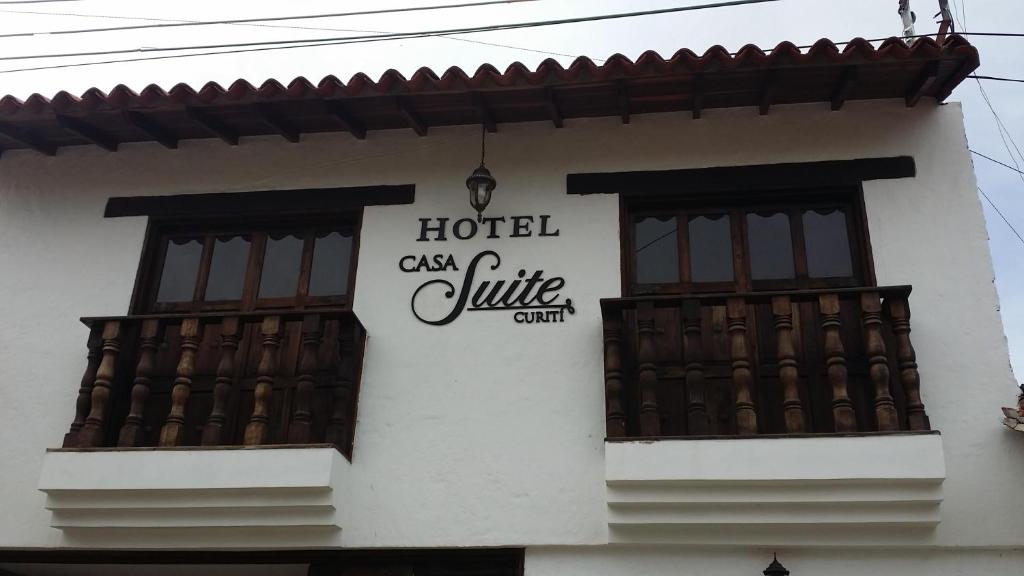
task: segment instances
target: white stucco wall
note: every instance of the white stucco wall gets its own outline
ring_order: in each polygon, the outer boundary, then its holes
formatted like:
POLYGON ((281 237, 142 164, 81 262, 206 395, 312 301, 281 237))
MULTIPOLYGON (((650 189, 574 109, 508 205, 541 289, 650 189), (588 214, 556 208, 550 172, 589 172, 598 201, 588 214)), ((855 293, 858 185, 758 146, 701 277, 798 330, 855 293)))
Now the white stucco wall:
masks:
MULTIPOLYGON (((63 533, 50 527, 43 494, 36 489, 45 448, 58 446, 73 414, 75 393, 83 366, 86 334, 77 317, 126 313, 145 229, 145 218, 102 219, 106 197, 384 184, 416 184, 416 203, 365 209, 354 307, 368 332, 348 507, 344 507, 339 545, 354 547, 597 545, 608 543, 599 298, 619 295, 618 201, 612 195, 566 196, 565 173, 702 167, 911 155, 917 160, 917 178, 865 182, 868 222, 879 284, 912 284, 913 338, 918 354, 924 399, 934 429, 942 430, 947 472, 939 526, 924 547, 1024 548, 1024 514, 1020 514, 1020 479, 1024 477, 1024 436, 1004 431, 998 421, 998 408, 1012 399, 1013 390, 980 207, 958 105, 905 107, 900 102, 850 103, 836 114, 823 105, 776 107, 765 117, 752 109, 714 110, 697 122, 682 114, 636 116, 628 126, 615 119, 576 120, 557 131, 548 123, 505 125, 488 138, 488 165, 500 182, 487 215, 550 214, 560 237, 418 243, 418 217, 472 217, 463 182, 478 156, 479 133, 476 127, 432 128, 425 139, 405 130, 374 133, 362 142, 343 134, 305 136, 297 146, 276 138, 253 138, 231 148, 218 141, 185 141, 173 152, 154 144, 126 145, 114 155, 89 147, 61 150, 56 158, 11 151, 0 159, 0 474, 2 512, 0 547, 67 546, 63 533), (577 313, 562 324, 516 325, 507 313, 464 314, 452 325, 432 328, 413 319, 408 297, 427 276, 399 272, 396 261, 407 253, 453 253, 460 266, 482 249, 499 249, 506 273, 518 267, 564 276, 577 313)), ((528 574, 569 573, 542 550, 528 552, 528 574)), ((154 546, 124 533, 112 546, 154 546)))

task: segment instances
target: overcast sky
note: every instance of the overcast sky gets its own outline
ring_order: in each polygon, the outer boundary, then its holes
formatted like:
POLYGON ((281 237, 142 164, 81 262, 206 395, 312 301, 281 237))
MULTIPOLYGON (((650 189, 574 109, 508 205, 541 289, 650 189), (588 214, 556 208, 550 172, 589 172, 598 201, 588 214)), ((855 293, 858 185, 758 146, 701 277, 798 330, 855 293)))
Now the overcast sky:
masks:
MULTIPOLYGON (((649 48, 668 56, 684 46, 699 53, 718 43, 733 51, 750 42, 766 48, 787 40, 802 46, 824 36, 837 41, 898 35, 901 29, 896 0, 785 0, 744 6, 595 22, 456 36, 184 58, 16 72, 11 69, 149 56, 157 53, 51 59, 2 60, 8 56, 154 47, 204 45, 252 41, 335 37, 365 33, 439 30, 499 23, 513 23, 711 3, 707 0, 537 0, 503 5, 381 15, 289 21, 268 25, 225 25, 63 35, 0 38, 0 93, 24 98, 35 91, 49 97, 61 89, 78 94, 93 86, 107 91, 118 83, 139 90, 153 82, 167 88, 182 81, 196 87, 212 80, 226 86, 241 76, 256 86, 269 77, 286 82, 300 74, 315 82, 330 73, 344 80, 359 71, 376 78, 390 67, 410 77, 418 66, 429 66, 439 73, 449 66, 459 66, 470 72, 484 62, 502 69, 517 59, 531 68, 549 56, 567 65, 578 54, 600 59, 617 52, 634 59, 649 48)), ((187 0, 164 2, 93 0, 17 4, 0 0, 0 34, 148 24, 143 18, 175 20, 210 20, 328 13, 400 7, 460 3, 456 0, 331 1, 314 0, 223 2, 187 0)), ((1004 324, 1018 381, 1024 379, 1024 245, 983 199, 1004 324)), ((974 150, 1014 165, 976 82, 969 79, 950 98, 964 103, 969 143, 974 150)), ((1024 32, 1024 0, 951 0, 967 32, 1024 32)), ((1024 234, 1024 176, 976 156, 975 167, 979 184, 1017 230, 1024 234)), ((973 37, 983 59, 978 74, 1024 78, 1024 38, 973 37)), ((1024 148, 1024 83, 982 81, 991 102, 1013 139, 1024 148)), ((934 33, 938 0, 911 0, 918 17, 917 33, 934 33)))

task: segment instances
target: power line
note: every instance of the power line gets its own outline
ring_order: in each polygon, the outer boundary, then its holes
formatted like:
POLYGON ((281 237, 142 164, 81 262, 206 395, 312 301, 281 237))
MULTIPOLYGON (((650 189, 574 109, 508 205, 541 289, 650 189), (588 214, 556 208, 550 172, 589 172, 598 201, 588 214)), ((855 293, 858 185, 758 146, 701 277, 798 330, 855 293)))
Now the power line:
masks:
MULTIPOLYGON (((1024 183, 1024 175, 1003 136, 1003 126, 1002 122, 990 101, 978 77, 975 74, 975 80, 986 104, 996 120, 1000 135, 1005 147, 1016 167, 1007 164, 970 149, 970 152, 1016 172, 1024 183)), ((1005 223, 1016 236, 1024 247, 1024 238, 1013 225, 994 202, 984 191, 980 186, 976 186, 979 192, 1005 223)), ((960 9, 963 20, 965 22, 966 6, 966 0, 961 0, 960 9)), ((953 0, 954 4, 954 8, 956 8, 956 0, 953 0)))
POLYGON ((1024 239, 1021 235, 987 194, 979 186, 977 189, 1011 230, 1018 238, 1024 247, 1024 239))
MULTIPOLYGON (((461 41, 566 57, 575 57, 575 55, 570 55, 468 39, 456 38, 451 34, 422 32, 418 33, 411 33, 407 36, 400 37, 384 36, 393 33, 381 32, 379 35, 353 41, 338 41, 324 42, 310 39, 307 44, 295 44, 257 48, 245 48, 241 49, 199 52, 190 54, 180 54, 119 59, 38 66, 0 70, 0 74, 70 68, 86 66, 161 60, 180 58, 223 55, 286 49, 331 46, 378 41, 383 41, 437 37, 461 41)), ((868 42, 883 42, 891 38, 876 38, 864 40, 868 42)), ((833 42, 836 46, 849 45, 853 41, 833 42)), ((914 35, 912 38, 931 37, 931 34, 914 35)), ((814 45, 805 45, 796 47, 800 49, 808 49, 814 45)), ((250 26, 264 26, 277 27, 272 25, 252 24, 250 26)), ((591 58, 596 61, 603 62, 598 58, 591 58)))
POLYGON ((1000 77, 981 75, 971 75, 970 78, 1000 81, 1013 82, 1024 83, 1024 79, 1020 79, 1000 77))
POLYGON ((207 50, 225 48, 278 45, 285 46, 294 44, 323 43, 333 42, 344 43, 371 39, 384 40, 496 31, 588 22, 673 13, 715 8, 737 6, 782 1, 780 0, 732 0, 723 2, 640 11, 527 22, 414 32, 406 32, 383 35, 338 37, 303 39, 290 39, 275 41, 256 41, 220 44, 167 47, 139 48, 54 54, 38 54, 0 57, 2 61, 124 54, 143 52, 157 52, 187 50, 207 50))
MULTIPOLYGON (((640 16, 666 12, 665 10, 618 14, 552 21, 519 23, 468 28, 430 31, 389 33, 381 33, 369 36, 352 36, 333 39, 301 39, 193 46, 142 48, 62 54, 52 54, 0 57, 0 61, 11 60, 55 58, 187 50, 201 50, 247 46, 271 46, 267 48, 244 49, 153 57, 122 59, 0 70, 0 74, 5 73, 45 70, 94 65, 113 64, 186 57, 241 53, 283 49, 341 45, 355 43, 440 37, 487 45, 559 56, 574 57, 573 55, 474 40, 450 38, 455 35, 488 32, 640 16)), ((666 10, 670 12, 767 2, 774 2, 782 0, 748 0, 741 2, 729 2, 671 9, 666 10)), ((1022 36, 1017 34, 991 33, 972 33, 999 36, 1022 36)), ((883 42, 892 38, 876 38, 863 40, 867 42, 883 42)), ((280 27, 317 30, 322 28, 279 26, 280 27)), ((907 38, 932 37, 930 33, 907 38)), ((853 43, 851 41, 833 43, 838 46, 853 43)), ((807 49, 814 45, 803 45, 796 48, 807 49)))
MULTIPOLYGON (((85 66, 136 62, 204 56, 211 56, 299 48, 330 46, 369 42, 379 39, 383 41, 404 38, 397 38, 373 36, 355 41, 319 42, 311 41, 311 43, 282 46, 201 52, 190 54, 178 54, 86 62, 81 62, 0 70, 0 74, 33 71, 69 68, 85 66)), ((579 55, 567 54, 466 38, 461 38, 440 34, 424 34, 420 36, 409 36, 410 39, 435 37, 450 40, 523 51, 570 58, 574 58, 579 55)), ((323 30, 371 32, 381 35, 394 34, 389 32, 364 30, 349 30, 329 28, 323 30)), ((259 24, 240 24, 240 26, 268 26, 259 24)), ((593 58, 596 62, 603 63, 603 59, 593 58)))
POLYGON ((11 5, 30 4, 45 3, 68 2, 77 2, 82 0, 18 0, 16 1, 0 1, 0 5, 11 5))
MULTIPOLYGON (((34 14, 141 20, 151 20, 159 23, 115 27, 46 31, 34 31, 18 33, 2 34, 0 38, 42 35, 74 34, 131 30, 153 28, 231 24, 255 23, 296 20, 330 18, 373 15, 474 7, 540 1, 538 0, 488 0, 484 1, 416 7, 408 7, 335 13, 237 19, 209 21, 185 20, 171 20, 118 16, 71 14, 62 14, 50 12, 34 14)), ((28 14, 31 12, 14 12, 28 14)))
MULTIPOLYGON (((200 52, 189 54, 176 54, 107 60, 39 66, 0 70, 0 74, 34 71, 60 69, 86 66, 138 62, 194 57, 200 57, 244 53, 301 48, 320 47, 373 42, 376 37, 362 40, 288 45, 215 51, 211 52, 200 52)), ((411 39, 435 37, 533 52, 537 52, 549 55, 575 57, 571 55, 562 54, 468 39, 456 38, 440 34, 411 37, 411 39)), ((397 38, 383 38, 380 40, 393 40, 397 38)))
POLYGON ((1013 148, 1017 151, 1017 155, 1024 159, 1024 154, 1022 156, 1019 148, 999 116, 980 81, 976 80, 979 89, 984 101, 995 119, 1000 138, 1023 183, 1024 183, 1024 172, 1021 172, 1019 163, 1006 140, 1013 144, 1013 148))
MULTIPOLYGON (((1021 172, 1017 159, 1006 140, 1013 144, 1013 149, 1016 150, 1018 156, 1024 161, 1024 157, 1009 131, 1005 126, 1001 118, 995 109, 986 91, 979 78, 975 75, 975 81, 985 103, 996 121, 997 129, 1001 140, 1009 156, 1014 165, 1014 169, 1024 184, 1024 172, 1021 172)), ((961 0, 961 10, 965 12, 966 0, 961 0)), ((975 34, 964 32, 965 36, 969 34, 975 34)))
MULTIPOLYGON (((356 29, 348 29, 325 27, 302 26, 279 24, 241 23, 228 25, 268 28, 341 32, 358 32, 378 34, 391 34, 394 32, 387 31, 356 29)), ((449 36, 437 36, 443 39, 448 40, 536 53, 552 56, 575 57, 575 55, 511 45, 472 39, 449 36)), ((177 19, 169 19, 129 16, 121 16, 86 14, 62 14, 66 16, 89 18, 103 18, 133 20, 173 23, 202 23, 202 21, 177 19)), ((26 13, 56 16, 61 14, 46 12, 18 12, 6 10, 0 10, 0 12, 26 13)), ((27 36, 35 33, 23 33, 0 34, 0 38, 27 36)), ((28 70, 52 69, 49 67, 23 69, 28 70)), ((129 59, 122 61, 129 62, 146 59, 129 59)), ((123 60, 103 62, 104 63, 115 63, 123 60)), ((482 5, 485 3, 475 3, 470 6, 482 5)), ((523 1, 540 1, 538 0, 519 0, 523 1)), ((596 59, 601 62, 604 60, 596 59)), ((92 63, 84 63, 88 65, 92 63)))
POLYGON ((1014 167, 995 159, 976 151, 972 149, 969 149, 970 152, 978 156, 997 164, 1019 173, 1024 174, 1020 169, 1014 167))

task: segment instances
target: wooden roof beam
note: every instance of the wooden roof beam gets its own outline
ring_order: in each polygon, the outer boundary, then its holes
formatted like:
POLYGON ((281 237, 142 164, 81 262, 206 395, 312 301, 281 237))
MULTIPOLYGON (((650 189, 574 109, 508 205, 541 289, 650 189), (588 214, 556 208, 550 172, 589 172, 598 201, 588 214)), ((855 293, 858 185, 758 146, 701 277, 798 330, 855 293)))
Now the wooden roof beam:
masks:
POLYGON ((544 98, 548 113, 551 120, 556 128, 562 128, 564 125, 562 113, 559 107, 553 87, 548 86, 544 88, 544 98))
POLYGON ((207 110, 200 107, 186 106, 185 111, 190 118, 206 130, 226 143, 233 146, 237 146, 239 142, 239 136, 237 132, 229 127, 222 121, 213 115, 207 110))
POLYGON ((491 110, 483 95, 478 92, 473 92, 471 96, 473 106, 477 111, 480 117, 481 123, 488 132, 497 133, 497 126, 491 110))
POLYGON ((705 91, 704 80, 703 76, 696 76, 693 80, 691 90, 691 110, 693 119, 700 119, 702 115, 704 96, 705 91))
POLYGON ((354 117, 342 101, 334 100, 324 102, 326 111, 337 122, 355 138, 361 140, 365 140, 367 131, 365 125, 354 117))
POLYGON ((421 117, 416 112, 409 101, 403 98, 397 98, 397 106, 400 113, 411 128, 415 131, 418 136, 422 137, 427 135, 428 127, 421 117))
POLYGON ((905 100, 907 107, 914 107, 920 100, 936 83, 938 72, 938 62, 934 61, 926 64, 922 69, 920 73, 908 89, 905 100))
POLYGON ((0 123, 0 134, 6 137, 19 142, 32 149, 42 154, 55 157, 57 146, 23 128, 4 123, 0 123))
POLYGON ((59 114, 55 114, 55 118, 57 122, 62 128, 79 136, 85 139, 99 147, 111 152, 117 151, 120 142, 112 136, 90 124, 78 118, 59 114))
POLYGON ((628 91, 624 81, 617 81, 617 104, 622 123, 625 124, 630 124, 630 113, 628 91))
POLYGON ((135 111, 125 110, 122 115, 128 123, 168 149, 176 149, 178 144, 178 137, 162 126, 153 121, 150 117, 135 111))
POLYGON ((264 123, 289 142, 296 143, 300 142, 301 131, 295 126, 277 109, 271 105, 267 104, 256 104, 256 112, 264 123))
POLYGON ((831 111, 839 111, 855 87, 858 77, 858 68, 855 66, 848 66, 843 69, 839 80, 832 94, 831 101, 831 111))
POLYGON ((769 110, 777 84, 777 74, 774 69, 770 69, 766 74, 761 85, 758 101, 759 111, 760 115, 766 115, 769 110))

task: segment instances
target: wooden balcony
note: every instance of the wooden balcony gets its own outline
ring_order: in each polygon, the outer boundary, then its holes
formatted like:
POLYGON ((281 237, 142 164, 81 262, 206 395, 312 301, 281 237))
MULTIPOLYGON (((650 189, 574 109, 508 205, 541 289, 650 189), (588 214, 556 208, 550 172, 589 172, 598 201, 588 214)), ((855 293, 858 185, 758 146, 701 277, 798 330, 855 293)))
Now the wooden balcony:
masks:
POLYGON ((163 314, 82 319, 90 329, 87 366, 78 393, 74 420, 64 439, 65 448, 331 444, 350 458, 365 332, 357 317, 348 309, 214 314, 163 314))
POLYGON ((916 431, 931 429, 919 394, 919 375, 910 336, 909 286, 771 292, 632 297, 602 300, 607 426, 607 438, 734 436, 916 431))

